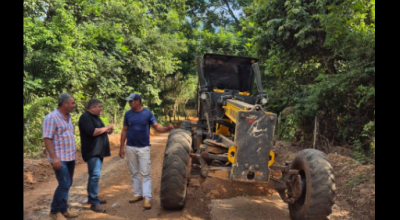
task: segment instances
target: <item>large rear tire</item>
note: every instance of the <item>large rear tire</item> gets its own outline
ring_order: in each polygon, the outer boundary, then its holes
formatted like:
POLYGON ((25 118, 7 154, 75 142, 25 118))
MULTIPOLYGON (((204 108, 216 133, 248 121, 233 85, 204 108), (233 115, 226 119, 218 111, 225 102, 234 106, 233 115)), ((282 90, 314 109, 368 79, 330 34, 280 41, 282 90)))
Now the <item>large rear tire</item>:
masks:
POLYGON ((170 132, 167 143, 164 157, 162 174, 161 181, 161 187, 160 194, 161 206, 167 209, 181 209, 184 207, 186 199, 187 182, 189 177, 190 169, 190 157, 192 137, 191 132, 183 129, 175 129, 170 132))
POLYGON ((192 128, 191 123, 189 120, 184 120, 181 125, 180 128, 188 131, 192 132, 192 128))
POLYGON ((300 171, 301 181, 303 184, 301 196, 296 200, 294 204, 289 204, 290 216, 292 220, 325 220, 332 212, 332 207, 334 203, 335 193, 335 184, 332 165, 327 157, 327 155, 320 151, 312 149, 306 149, 301 151, 297 154, 290 167, 290 169, 295 169, 300 171))

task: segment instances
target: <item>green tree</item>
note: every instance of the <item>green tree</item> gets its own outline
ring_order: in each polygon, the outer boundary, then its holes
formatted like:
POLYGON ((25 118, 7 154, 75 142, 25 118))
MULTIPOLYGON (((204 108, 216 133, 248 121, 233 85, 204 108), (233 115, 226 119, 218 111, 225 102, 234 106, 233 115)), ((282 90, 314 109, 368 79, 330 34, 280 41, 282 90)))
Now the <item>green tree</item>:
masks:
POLYGON ((327 138, 332 142, 349 143, 359 139, 365 124, 374 121, 375 101, 375 0, 367 0, 352 1, 334 0, 315 1, 307 0, 262 0, 256 1, 247 8, 248 16, 248 26, 254 33, 254 55, 261 58, 261 67, 265 85, 271 97, 270 108, 277 112, 288 106, 294 106, 298 125, 308 133, 312 133, 314 117, 320 116, 320 135, 327 138))

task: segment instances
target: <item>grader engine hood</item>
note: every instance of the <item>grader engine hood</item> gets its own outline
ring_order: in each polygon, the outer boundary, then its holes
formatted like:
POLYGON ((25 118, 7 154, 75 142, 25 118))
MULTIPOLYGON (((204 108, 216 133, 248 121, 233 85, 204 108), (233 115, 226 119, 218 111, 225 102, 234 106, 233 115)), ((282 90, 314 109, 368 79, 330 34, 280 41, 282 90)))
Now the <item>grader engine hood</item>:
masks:
POLYGON ((270 171, 268 165, 270 152, 273 145, 273 140, 276 121, 276 114, 264 112, 263 108, 258 105, 251 105, 235 100, 228 100, 227 116, 236 122, 235 141, 236 150, 235 161, 232 166, 230 178, 235 181, 265 183, 269 182, 270 171), (239 111, 231 110, 229 104, 247 110, 239 111))

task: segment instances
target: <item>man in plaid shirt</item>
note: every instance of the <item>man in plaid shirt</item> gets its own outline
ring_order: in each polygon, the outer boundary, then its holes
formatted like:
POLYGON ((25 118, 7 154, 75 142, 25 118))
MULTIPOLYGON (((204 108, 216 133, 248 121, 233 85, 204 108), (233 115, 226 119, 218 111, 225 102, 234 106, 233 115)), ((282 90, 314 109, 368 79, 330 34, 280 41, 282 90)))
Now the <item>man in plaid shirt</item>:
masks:
POLYGON ((75 102, 73 96, 67 93, 62 93, 58 98, 58 108, 46 116, 43 122, 43 137, 47 152, 48 159, 54 170, 59 185, 56 189, 51 206, 50 217, 55 220, 77 217, 77 214, 67 210, 68 206, 67 204, 70 186, 72 185, 75 165, 75 157, 76 151, 75 147, 74 130, 71 120, 71 113, 75 107, 75 102))

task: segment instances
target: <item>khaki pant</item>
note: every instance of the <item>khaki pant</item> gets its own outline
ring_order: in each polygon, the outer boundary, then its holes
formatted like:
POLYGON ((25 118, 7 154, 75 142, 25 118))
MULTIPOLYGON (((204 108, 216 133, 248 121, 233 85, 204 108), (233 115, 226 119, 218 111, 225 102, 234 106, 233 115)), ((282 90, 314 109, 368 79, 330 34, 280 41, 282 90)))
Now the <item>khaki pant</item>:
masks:
POLYGON ((126 146, 126 154, 128 167, 131 174, 131 179, 134 191, 134 196, 142 196, 149 200, 151 200, 152 183, 150 175, 151 162, 150 157, 150 146, 142 147, 126 146), (139 171, 142 177, 142 184, 140 180, 139 171))

